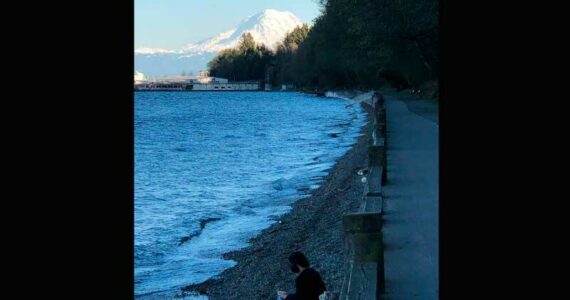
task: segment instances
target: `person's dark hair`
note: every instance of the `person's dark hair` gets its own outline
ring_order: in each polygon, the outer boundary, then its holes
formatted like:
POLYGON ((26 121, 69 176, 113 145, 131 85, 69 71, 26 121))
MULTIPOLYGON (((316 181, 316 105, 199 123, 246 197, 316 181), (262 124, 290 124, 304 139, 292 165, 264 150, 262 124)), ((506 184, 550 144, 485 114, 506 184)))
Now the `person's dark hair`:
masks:
POLYGON ((291 254, 288 259, 291 264, 296 265, 298 264, 299 265, 304 268, 308 268, 310 266, 309 263, 309 262, 303 253, 298 251, 291 254))

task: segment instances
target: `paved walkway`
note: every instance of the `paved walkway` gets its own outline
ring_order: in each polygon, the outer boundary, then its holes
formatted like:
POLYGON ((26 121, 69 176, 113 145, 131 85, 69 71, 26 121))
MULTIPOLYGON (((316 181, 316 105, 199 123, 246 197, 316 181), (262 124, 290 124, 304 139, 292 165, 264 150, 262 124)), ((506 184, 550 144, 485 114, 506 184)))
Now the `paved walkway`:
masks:
POLYGON ((386 292, 382 299, 438 299, 439 282, 438 223, 438 201, 439 126, 434 119, 434 112, 437 117, 437 107, 422 109, 428 113, 411 112, 407 104, 396 96, 385 96, 386 102, 388 135, 387 144, 388 184, 384 187, 385 203, 384 231, 386 292))

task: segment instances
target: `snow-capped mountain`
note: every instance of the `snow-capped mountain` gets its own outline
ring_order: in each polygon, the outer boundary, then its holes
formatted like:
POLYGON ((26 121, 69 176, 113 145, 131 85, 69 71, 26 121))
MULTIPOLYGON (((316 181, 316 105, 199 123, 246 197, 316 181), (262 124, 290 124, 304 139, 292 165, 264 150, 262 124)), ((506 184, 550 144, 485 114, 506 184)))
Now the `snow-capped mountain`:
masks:
POLYGON ((304 24, 294 14, 288 11, 279 11, 271 9, 267 10, 249 17, 240 22, 237 27, 222 33, 215 37, 196 44, 187 45, 183 50, 193 52, 217 52, 223 49, 236 47, 242 34, 247 32, 251 33, 257 43, 263 44, 271 49, 275 49, 277 43, 281 41, 288 32, 292 31, 295 27, 304 24))
POLYGON ((196 72, 207 68, 207 63, 220 51, 224 49, 236 47, 242 34, 250 32, 257 44, 263 44, 269 48, 274 50, 279 42, 281 42, 287 33, 291 31, 296 27, 302 25, 302 21, 289 11, 279 11, 272 9, 268 9, 242 20, 235 28, 226 31, 214 37, 193 44, 189 44, 180 49, 172 50, 152 48, 139 48, 135 50, 135 68, 148 76, 176 75, 182 72, 196 72))

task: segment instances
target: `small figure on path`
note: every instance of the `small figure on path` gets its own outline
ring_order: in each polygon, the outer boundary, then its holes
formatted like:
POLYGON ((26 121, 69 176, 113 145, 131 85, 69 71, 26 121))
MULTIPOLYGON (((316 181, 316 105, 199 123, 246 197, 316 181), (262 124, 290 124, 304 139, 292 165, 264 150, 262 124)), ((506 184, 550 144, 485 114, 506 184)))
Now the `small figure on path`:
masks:
POLYGON ((295 280, 296 292, 288 295, 285 291, 278 291, 278 298, 289 300, 319 300, 319 296, 326 291, 325 285, 321 278, 320 274, 315 270, 311 268, 307 259, 303 253, 299 252, 294 252, 288 258, 290 265, 291 271, 298 274, 295 280))

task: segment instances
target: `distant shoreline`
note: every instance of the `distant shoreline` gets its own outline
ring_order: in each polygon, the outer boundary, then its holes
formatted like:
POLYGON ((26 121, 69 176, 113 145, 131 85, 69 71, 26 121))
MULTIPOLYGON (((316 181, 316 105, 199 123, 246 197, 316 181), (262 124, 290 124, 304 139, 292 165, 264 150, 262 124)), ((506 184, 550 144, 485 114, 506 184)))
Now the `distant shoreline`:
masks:
POLYGON ((158 90, 134 90, 134 92, 212 92, 216 93, 223 92, 273 92, 275 91, 255 90, 167 90, 169 89, 164 90, 160 90, 156 89, 158 90))

